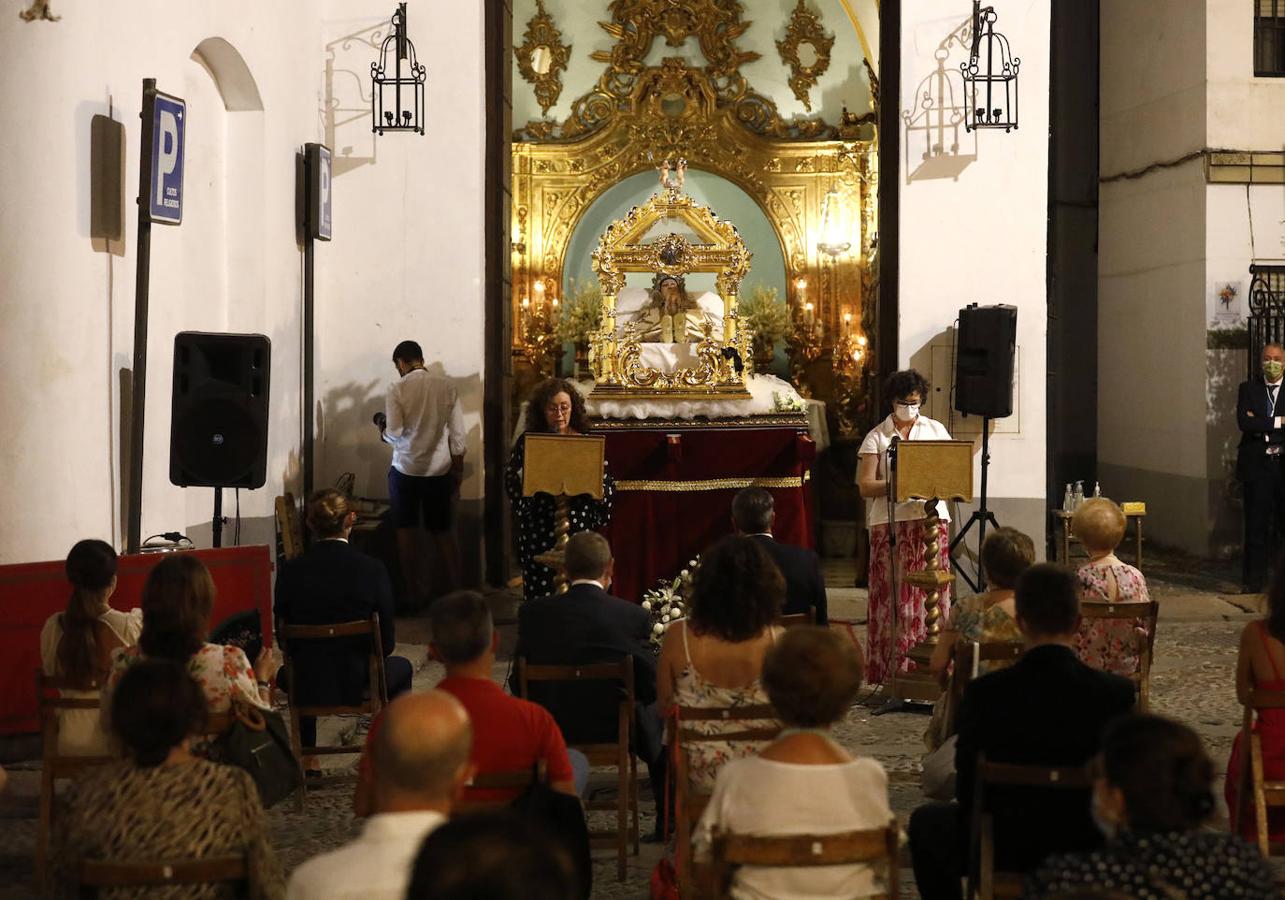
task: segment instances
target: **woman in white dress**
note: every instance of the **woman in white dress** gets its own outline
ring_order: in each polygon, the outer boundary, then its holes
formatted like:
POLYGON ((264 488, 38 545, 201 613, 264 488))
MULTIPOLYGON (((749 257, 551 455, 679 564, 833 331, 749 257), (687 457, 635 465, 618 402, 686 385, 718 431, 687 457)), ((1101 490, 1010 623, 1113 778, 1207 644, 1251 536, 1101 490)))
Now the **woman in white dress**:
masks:
MULTIPOLYGON (((110 599, 116 587, 117 554, 111 545, 101 540, 87 539, 74 544, 66 559, 66 575, 73 589, 66 610, 50 617, 43 627, 40 640, 42 667, 45 675, 66 678, 80 689, 61 691, 67 698, 96 698, 110 671, 112 651, 135 644, 143 627, 141 609, 124 612, 110 607, 110 599)), ((59 710, 59 754, 80 756, 105 755, 109 752, 108 738, 95 709, 59 710)))
MULTIPOLYGON (((892 598, 889 544, 891 535, 887 505, 889 485, 887 452, 894 436, 904 440, 951 440, 944 425, 919 413, 922 403, 927 399, 929 384, 921 374, 911 368, 890 375, 883 396, 890 398, 892 413, 867 434, 859 450, 857 480, 860 494, 866 501, 866 522, 870 537, 868 627, 865 680, 870 684, 885 684, 897 672, 910 671, 906 653, 926 636, 925 591, 906 582, 904 575, 927 568, 923 550, 922 522, 925 517, 923 502, 909 501, 895 505, 896 548, 899 566, 898 597, 892 598)), ((943 502, 938 504, 939 526, 940 568, 949 568, 948 513, 943 502)), ((950 601, 949 586, 940 593, 940 622, 949 621, 950 601)))

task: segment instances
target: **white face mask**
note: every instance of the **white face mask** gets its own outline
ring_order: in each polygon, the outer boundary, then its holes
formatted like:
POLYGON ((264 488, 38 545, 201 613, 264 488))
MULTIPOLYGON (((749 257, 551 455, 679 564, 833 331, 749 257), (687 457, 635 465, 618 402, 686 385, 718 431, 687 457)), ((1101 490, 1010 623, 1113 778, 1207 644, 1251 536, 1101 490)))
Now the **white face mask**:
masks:
POLYGON ((902 422, 912 422, 918 417, 920 408, 919 404, 904 405, 897 402, 894 406, 894 415, 896 419, 902 422))

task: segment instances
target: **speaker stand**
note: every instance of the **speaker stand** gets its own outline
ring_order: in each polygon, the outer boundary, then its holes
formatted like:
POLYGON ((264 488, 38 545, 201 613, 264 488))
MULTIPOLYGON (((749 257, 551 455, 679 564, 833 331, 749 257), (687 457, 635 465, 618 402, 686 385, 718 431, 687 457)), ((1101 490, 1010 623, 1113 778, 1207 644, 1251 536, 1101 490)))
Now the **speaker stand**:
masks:
POLYGON ((212 546, 219 549, 222 545, 222 531, 225 520, 222 514, 222 487, 214 487, 214 505, 212 525, 212 546))
POLYGON ((985 539, 988 521, 997 530, 1000 526, 994 514, 987 505, 988 470, 990 461, 989 446, 989 425, 992 420, 990 416, 983 416, 981 474, 981 489, 978 509, 974 510, 967 521, 951 542, 949 548, 949 556, 952 567, 975 593, 980 593, 986 586, 985 572, 981 563, 980 548, 985 539), (956 547, 963 543, 969 531, 975 523, 978 527, 978 565, 976 583, 960 565, 955 555, 956 547))

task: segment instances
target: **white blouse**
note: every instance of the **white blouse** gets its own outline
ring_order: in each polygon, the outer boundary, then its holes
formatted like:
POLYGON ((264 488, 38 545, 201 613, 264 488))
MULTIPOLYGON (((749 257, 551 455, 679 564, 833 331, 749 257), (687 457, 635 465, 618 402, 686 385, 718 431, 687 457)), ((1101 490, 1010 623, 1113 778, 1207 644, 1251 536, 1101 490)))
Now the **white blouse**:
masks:
MULTIPOLYGON (((887 463, 887 451, 893 436, 898 434, 891 414, 866 435, 859 450, 859 456, 873 455, 877 457, 877 478, 886 479, 887 463)), ((921 414, 911 427, 907 440, 951 440, 950 432, 940 423, 921 414)), ((887 497, 866 498, 866 526, 870 528, 888 523, 887 497)), ((924 518, 924 501, 905 501, 897 505, 895 515, 897 522, 918 520, 924 518)), ((950 521, 947 503, 941 502, 937 506, 939 518, 944 522, 950 521)))
MULTIPOLYGON (((68 709, 59 711, 58 751, 61 755, 90 756, 109 755, 109 739, 101 724, 99 711, 94 709, 68 709)), ((142 627, 142 611, 136 608, 127 612, 109 608, 99 618, 113 633, 124 647, 137 643, 142 627)), ((40 641, 43 673, 47 676, 57 676, 57 649, 63 635, 61 612, 49 617, 42 630, 40 641)), ((95 698, 99 696, 97 691, 66 690, 60 693, 69 698, 95 698)))
MULTIPOLYGON (((880 763, 868 757, 841 764, 813 765, 780 762, 755 756, 727 762, 719 772, 713 794, 692 838, 697 858, 708 859, 713 830, 759 836, 822 835, 885 827, 894 817, 889 805, 887 774, 880 763)), ((799 900, 864 897, 879 894, 884 888, 870 864, 811 867, 740 867, 734 876, 729 895, 738 900, 768 900, 787 897, 799 900)))

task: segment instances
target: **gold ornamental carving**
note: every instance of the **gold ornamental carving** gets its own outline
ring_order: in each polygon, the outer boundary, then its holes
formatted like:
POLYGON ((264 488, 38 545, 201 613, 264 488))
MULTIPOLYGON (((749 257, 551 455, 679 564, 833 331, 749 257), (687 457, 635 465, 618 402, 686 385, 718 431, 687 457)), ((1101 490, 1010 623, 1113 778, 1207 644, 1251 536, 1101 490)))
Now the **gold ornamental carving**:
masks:
POLYGON ((810 90, 830 66, 830 54, 834 41, 834 36, 826 33, 821 24, 819 15, 807 8, 805 0, 798 0, 787 27, 785 39, 776 41, 776 46, 783 62, 790 67, 791 75, 788 82, 796 98, 803 104, 805 109, 811 112, 810 90), (807 63, 801 58, 805 53, 813 60, 807 63))
POLYGON ((592 266, 598 277, 603 297, 601 326, 591 340, 590 353, 596 383, 593 395, 619 399, 659 396, 671 398, 748 398, 743 361, 750 359, 750 335, 738 327, 737 306, 740 283, 748 272, 751 254, 733 224, 682 192, 685 161, 680 160, 673 178, 667 161, 661 168, 661 189, 646 202, 608 225, 592 255, 592 266), (616 301, 630 271, 682 277, 695 272, 715 273, 718 293, 723 301, 723 334, 715 335, 710 320, 703 322, 701 339, 695 345, 696 364, 665 373, 642 362, 642 345, 633 323, 626 324, 622 334, 617 328, 616 301), (673 230, 649 238, 658 227, 690 231, 691 239, 673 230))
POLYGON ((553 19, 546 11, 542 0, 536 0, 536 14, 527 22, 523 45, 513 48, 519 71, 523 79, 532 85, 543 115, 547 115, 549 109, 555 105, 563 89, 559 74, 567 69, 572 47, 563 43, 562 36, 553 19))

